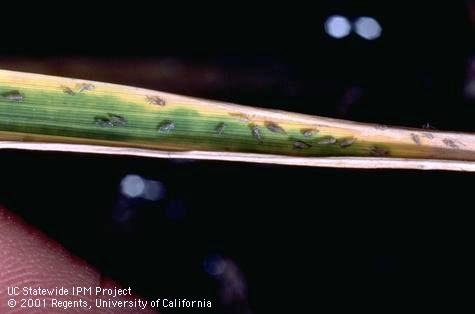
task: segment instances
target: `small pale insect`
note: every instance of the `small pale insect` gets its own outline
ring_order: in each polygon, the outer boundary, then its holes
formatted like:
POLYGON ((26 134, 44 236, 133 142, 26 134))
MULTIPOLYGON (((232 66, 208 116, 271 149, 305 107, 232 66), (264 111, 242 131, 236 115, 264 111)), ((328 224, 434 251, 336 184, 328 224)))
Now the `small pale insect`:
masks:
POLYGON ((248 125, 251 130, 252 136, 257 140, 260 142, 262 142, 262 134, 260 129, 258 125, 252 123, 248 125))
POLYGON ((226 128, 226 124, 224 122, 220 122, 215 128, 215 130, 218 135, 222 135, 224 132, 226 128))
POLYGON ((163 120, 158 126, 158 131, 164 133, 168 133, 173 129, 176 127, 175 123, 174 123, 170 120, 163 120))
POLYGON ((72 96, 75 95, 75 92, 69 87, 62 85, 60 87, 63 91, 65 93, 72 96))
POLYGON ((78 91, 78 93, 80 93, 84 91, 91 91, 95 89, 95 86, 93 84, 89 83, 78 83, 77 85, 76 83, 76 88, 78 91))
POLYGON ((114 126, 121 126, 127 124, 127 120, 122 116, 114 114, 108 113, 109 119, 114 126))
POLYGON ((324 145, 335 144, 337 140, 333 137, 332 136, 328 136, 328 137, 323 138, 318 141, 317 140, 317 144, 324 145))
POLYGON ((240 120, 239 121, 243 122, 247 122, 251 121, 251 118, 248 116, 244 114, 240 113, 230 113, 228 114, 234 117, 236 117, 240 120))
POLYGON ((350 146, 356 142, 356 138, 347 138, 342 140, 341 140, 339 144, 341 146, 339 147, 345 148, 350 146))
POLYGON ((114 125, 110 119, 105 117, 97 116, 94 119, 95 124, 96 124, 101 127, 114 127, 114 125))
POLYGON ((311 145, 305 142, 298 140, 297 140, 293 142, 293 148, 296 149, 306 149, 311 148, 311 145))
POLYGON ((317 133, 318 133, 318 130, 316 129, 306 128, 308 129, 302 129, 300 130, 301 134, 305 137, 311 137, 317 133))
POLYGON ((160 106, 165 106, 167 102, 158 96, 146 96, 146 99, 148 103, 160 106))
POLYGON ((373 145, 370 149, 370 154, 371 156, 380 157, 385 157, 389 155, 389 152, 385 149, 380 147, 374 146, 373 145))
POLYGON ((449 139, 445 138, 447 139, 443 139, 443 143, 447 146, 451 148, 455 149, 459 148, 457 144, 453 140, 449 139))
POLYGON ((427 122, 428 123, 424 123, 422 126, 423 129, 431 129, 436 130, 436 128, 434 126, 427 122))
POLYGON ((265 121, 267 122, 264 122, 265 127, 270 131, 274 133, 284 134, 285 135, 286 133, 284 129, 280 126, 274 122, 269 121, 265 121))
POLYGON ((421 145, 421 141, 419 135, 415 134, 416 133, 411 133, 410 135, 413 142, 417 145, 421 145))
POLYGON ((14 91, 10 91, 3 93, 2 92, 2 96, 6 99, 10 101, 19 102, 23 100, 24 100, 25 97, 18 91, 16 90, 12 90, 14 91))

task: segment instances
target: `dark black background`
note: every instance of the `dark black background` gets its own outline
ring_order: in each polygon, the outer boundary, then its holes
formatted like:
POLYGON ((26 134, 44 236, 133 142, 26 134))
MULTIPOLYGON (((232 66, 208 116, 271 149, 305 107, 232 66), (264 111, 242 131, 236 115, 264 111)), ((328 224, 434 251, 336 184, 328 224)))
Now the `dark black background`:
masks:
MULTIPOLYGON (((203 161, 189 162, 141 158, 12 151, 0 151, 0 203, 40 228, 73 252, 146 298, 169 297, 206 298, 215 300, 217 314, 229 310, 218 302, 219 284, 203 270, 203 260, 212 253, 230 257, 240 268, 248 285, 248 303, 253 313, 302 309, 314 311, 349 309, 386 311, 398 307, 406 309, 454 305, 468 299, 469 274, 473 265, 472 196, 471 174, 436 171, 383 171, 320 169, 203 161), (119 186, 123 176, 133 173, 165 183, 168 197, 157 203, 130 201, 127 206, 132 214, 126 222, 118 222, 114 216, 121 201, 119 186), (187 210, 184 220, 172 221, 165 216, 166 207, 178 202, 187 210)), ((472 131, 475 103, 463 95, 474 40, 468 2, 446 1, 442 3, 324 1, 306 8, 297 4, 250 6, 227 4, 219 10, 196 10, 184 4, 181 12, 170 11, 166 8, 124 7, 120 10, 94 7, 68 9, 70 15, 58 14, 57 20, 41 19, 24 30, 6 31, 0 57, 1 67, 29 71, 27 64, 53 64, 46 73, 102 80, 245 104, 361 121, 419 127, 428 121, 440 129, 472 131), (370 43, 353 34, 339 41, 325 35, 323 21, 336 12, 352 19, 362 15, 375 16, 383 27, 382 37, 370 43), (180 76, 154 81, 130 70, 135 62, 158 62, 165 59, 184 65, 196 83, 180 76), (86 66, 103 62, 112 66, 75 75, 67 66, 71 59, 86 66), (218 73, 219 83, 199 85, 200 77, 192 70, 197 67, 218 73), (356 89, 358 97, 347 98, 356 89), (122 67, 127 75, 117 75, 122 67)), ((10 28, 23 18, 11 14, 10 28)))

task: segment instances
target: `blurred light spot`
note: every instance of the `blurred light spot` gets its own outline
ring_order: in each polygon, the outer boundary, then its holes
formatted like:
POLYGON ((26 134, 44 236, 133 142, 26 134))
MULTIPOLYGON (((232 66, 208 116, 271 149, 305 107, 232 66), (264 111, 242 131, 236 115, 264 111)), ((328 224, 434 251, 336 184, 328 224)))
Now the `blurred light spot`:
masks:
POLYGON ((172 220, 176 221, 181 220, 186 216, 187 209, 183 201, 179 200, 173 200, 168 203, 168 204, 165 211, 167 217, 172 220))
POLYGON ((148 200, 155 201, 164 198, 165 193, 165 189, 163 184, 160 181, 148 180, 145 183, 145 188, 142 194, 143 197, 148 200))
POLYGON ((221 303, 226 309, 225 313, 242 313, 251 314, 252 312, 249 306, 247 287, 246 279, 240 268, 235 261, 227 257, 223 257, 218 254, 211 254, 203 260, 203 267, 206 273, 213 277, 219 285, 218 293, 221 303), (235 310, 239 308, 239 312, 235 310))
POLYGON ((465 93, 467 98, 471 99, 475 99, 475 80, 471 80, 473 81, 469 81, 467 85, 465 87, 465 93))
POLYGON ((140 196, 144 192, 145 188, 145 183, 143 179, 139 176, 137 175, 127 175, 122 179, 121 184, 121 190, 123 194, 127 196, 132 198, 140 196))
POLYGON ((470 100, 474 100, 475 98, 475 56, 472 56, 469 61, 468 72, 467 78, 465 84, 465 88, 464 93, 465 91, 465 97, 470 100))
POLYGON ((374 18, 368 17, 361 17, 356 20, 355 25, 355 32, 360 36, 368 40, 372 40, 376 39, 380 37, 382 32, 382 28, 380 24, 374 18))
POLYGON ((219 292, 221 301, 223 304, 228 305, 239 303, 245 305, 247 301, 247 284, 244 275, 236 262, 229 258, 225 258, 217 254, 212 254, 205 259, 203 265, 205 271, 219 282, 220 286, 219 292))
POLYGON ((337 38, 342 38, 348 36, 351 30, 351 26, 347 18, 337 15, 333 15, 328 18, 325 23, 325 29, 326 33, 332 37, 337 38))
POLYGON ((244 276, 236 262, 229 258, 224 258, 218 263, 219 271, 221 271, 220 275, 216 277, 220 284, 220 298, 222 303, 226 304, 245 303, 247 298, 247 285, 244 276))
POLYGON ((156 201, 165 198, 165 189, 164 184, 159 181, 155 180, 148 180, 138 175, 130 174, 125 176, 122 180, 120 185, 122 194, 130 198, 136 198, 141 197, 147 200, 156 201))
POLYGON ((216 254, 214 254, 205 258, 203 265, 205 272, 209 274, 210 276, 217 277, 221 275, 224 271, 225 264, 224 263, 223 259, 220 255, 216 254))

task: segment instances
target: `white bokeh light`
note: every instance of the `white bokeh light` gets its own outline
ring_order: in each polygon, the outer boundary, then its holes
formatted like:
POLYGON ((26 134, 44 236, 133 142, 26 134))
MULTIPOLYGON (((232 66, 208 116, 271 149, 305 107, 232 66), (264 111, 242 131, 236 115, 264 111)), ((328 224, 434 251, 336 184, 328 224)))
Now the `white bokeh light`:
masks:
POLYGON ((147 180, 145 186, 142 196, 144 198, 151 201, 156 201, 161 199, 164 197, 165 191, 164 185, 159 181, 149 180, 147 180))
POLYGON ((340 39, 345 37, 348 36, 351 31, 351 25, 347 18, 343 16, 338 15, 329 16, 325 23, 325 29, 326 33, 332 37, 340 39))
POLYGON ((122 180, 120 185, 121 187, 121 191, 124 195, 132 198, 136 197, 141 196, 145 189, 145 183, 141 176, 135 175, 126 175, 122 180))
POLYGON ((365 39, 370 40, 374 40, 380 37, 382 32, 382 28, 378 21, 371 17, 361 17, 356 20, 354 27, 355 25, 355 32, 360 36, 365 39))
POLYGON ((122 194, 127 197, 132 198, 142 198, 151 201, 158 201, 164 198, 166 191, 165 187, 163 183, 157 180, 148 180, 138 175, 134 174, 128 174, 122 178, 120 185, 120 189, 122 194))

